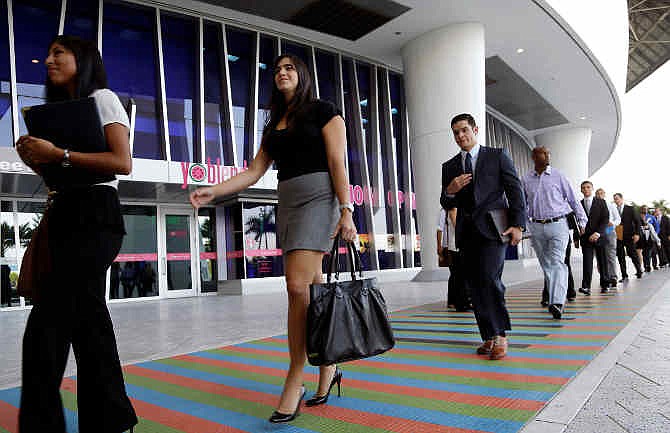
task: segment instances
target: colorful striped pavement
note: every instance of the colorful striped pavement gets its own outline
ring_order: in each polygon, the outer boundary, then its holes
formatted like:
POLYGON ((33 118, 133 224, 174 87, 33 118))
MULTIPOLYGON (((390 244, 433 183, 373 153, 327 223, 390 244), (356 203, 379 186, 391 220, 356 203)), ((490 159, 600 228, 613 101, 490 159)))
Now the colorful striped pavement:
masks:
MULTIPOLYGON (((392 351, 375 358, 344 364, 343 397, 331 396, 328 405, 302 409, 300 416, 290 424, 276 425, 266 422, 280 395, 288 359, 285 336, 278 336, 124 367, 128 392, 141 420, 135 431, 141 433, 342 432, 347 433, 392 432, 513 433, 519 430, 624 327, 653 293, 639 288, 602 295, 595 293, 590 297, 580 296, 577 302, 569 305, 563 320, 557 322, 540 306, 538 288, 512 290, 507 296, 514 329, 510 334, 509 355, 502 361, 490 361, 474 352, 480 342, 472 313, 446 312, 443 305, 433 304, 396 312, 391 315, 398 344, 392 351)), ((20 388, 0 390, 0 433, 16 433, 20 388)), ((64 379, 62 393, 69 433, 78 432, 76 420, 76 377, 64 379)), ((305 381, 307 389, 313 391, 318 380, 316 368, 307 367, 305 381)))

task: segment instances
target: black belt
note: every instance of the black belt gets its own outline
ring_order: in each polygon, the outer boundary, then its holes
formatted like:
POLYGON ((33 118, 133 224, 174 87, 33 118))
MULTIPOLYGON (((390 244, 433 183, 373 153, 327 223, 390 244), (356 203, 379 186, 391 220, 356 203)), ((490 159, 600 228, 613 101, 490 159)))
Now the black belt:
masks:
POLYGON ((530 218, 531 221, 536 223, 545 224, 556 222, 566 217, 566 215, 562 215, 557 217, 544 219, 538 219, 530 218))

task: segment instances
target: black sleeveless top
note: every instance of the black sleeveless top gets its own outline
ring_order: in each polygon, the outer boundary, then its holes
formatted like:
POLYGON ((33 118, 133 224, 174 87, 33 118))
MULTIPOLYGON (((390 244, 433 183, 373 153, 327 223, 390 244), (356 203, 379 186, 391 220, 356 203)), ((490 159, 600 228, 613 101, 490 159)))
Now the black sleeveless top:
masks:
POLYGON ((320 100, 314 100, 301 110, 294 120, 293 128, 279 130, 273 129, 268 132, 263 145, 265 150, 276 163, 278 168, 278 181, 282 181, 303 175, 318 172, 329 172, 325 143, 322 134, 322 128, 334 117, 343 113, 331 102, 320 100))

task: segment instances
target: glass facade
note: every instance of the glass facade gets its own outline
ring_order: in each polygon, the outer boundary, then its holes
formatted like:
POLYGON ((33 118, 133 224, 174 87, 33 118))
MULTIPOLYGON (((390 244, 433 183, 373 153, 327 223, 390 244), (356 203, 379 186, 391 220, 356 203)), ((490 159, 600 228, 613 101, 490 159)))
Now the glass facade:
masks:
MULTIPOLYGON (((233 26, 213 17, 120 0, 88 1, 0 0, 0 147, 14 146, 14 130, 26 133, 19 111, 23 107, 44 102, 45 59, 48 44, 59 31, 98 41, 108 74, 110 88, 117 93, 128 110, 133 104, 137 113, 132 137, 134 158, 244 167, 251 161, 257 151, 268 113, 273 79, 272 62, 280 52, 294 54, 303 59, 314 76, 314 94, 341 107, 347 126, 347 165, 355 222, 359 231, 363 265, 367 271, 419 266, 421 242, 418 236, 414 184, 402 74, 381 65, 362 61, 328 49, 286 39, 279 35, 233 26), (12 85, 12 64, 15 68, 16 85, 12 85)), ((218 280, 252 278, 284 275, 275 226, 276 205, 265 203, 238 203, 226 205, 218 214, 212 209, 201 209, 188 220, 177 214, 172 228, 161 214, 161 203, 157 193, 144 204, 124 203, 123 210, 128 235, 109 275, 109 299, 164 296, 170 289, 185 290, 199 281, 199 293, 216 292, 218 280), (186 226, 193 236, 181 236, 186 226), (183 274, 178 281, 168 274, 183 274)), ((42 215, 43 203, 1 196, 2 254, 1 304, 4 308, 26 304, 15 294, 15 279, 31 230, 42 215)), ((487 145, 507 148, 521 173, 530 168, 529 147, 523 139, 501 121, 487 115, 487 145)))

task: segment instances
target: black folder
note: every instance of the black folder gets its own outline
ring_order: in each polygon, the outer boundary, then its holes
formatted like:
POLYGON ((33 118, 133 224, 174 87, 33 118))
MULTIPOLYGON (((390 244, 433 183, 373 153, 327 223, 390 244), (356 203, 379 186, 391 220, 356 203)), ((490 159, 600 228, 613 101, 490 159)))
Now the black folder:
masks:
POLYGON ((105 138, 103 129, 95 101, 93 97, 84 98, 27 107, 22 108, 23 117, 30 135, 50 141, 57 147, 73 151, 87 153, 104 152, 109 150, 105 138))

